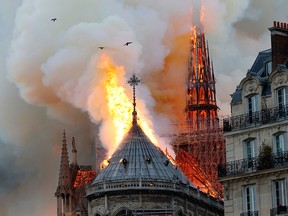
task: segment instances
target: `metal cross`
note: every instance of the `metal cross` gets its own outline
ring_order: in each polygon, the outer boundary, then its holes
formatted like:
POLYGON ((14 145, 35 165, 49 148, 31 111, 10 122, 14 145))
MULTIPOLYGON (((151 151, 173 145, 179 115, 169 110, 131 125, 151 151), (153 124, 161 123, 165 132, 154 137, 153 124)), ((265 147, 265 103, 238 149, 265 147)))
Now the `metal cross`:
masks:
POLYGON ((132 112, 133 116, 133 125, 137 123, 137 119, 136 104, 135 90, 135 86, 136 86, 142 81, 134 74, 136 73, 134 73, 127 82, 129 82, 127 83, 131 85, 129 86, 133 86, 133 114, 132 112))

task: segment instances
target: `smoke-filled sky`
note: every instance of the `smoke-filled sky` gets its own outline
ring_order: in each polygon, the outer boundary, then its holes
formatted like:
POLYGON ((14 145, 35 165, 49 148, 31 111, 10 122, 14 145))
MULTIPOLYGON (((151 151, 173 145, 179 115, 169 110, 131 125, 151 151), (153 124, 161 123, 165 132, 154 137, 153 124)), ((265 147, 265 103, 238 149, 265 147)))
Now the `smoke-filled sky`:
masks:
MULTIPOLYGON (((0 195, 0 215, 48 216, 56 214, 56 200, 54 196, 57 183, 63 130, 66 130, 68 145, 75 136, 80 163, 85 164, 92 163, 92 147, 95 137, 95 124, 101 123, 108 125, 103 98, 103 94, 98 86, 102 73, 97 64, 102 54, 108 54, 115 65, 125 67, 125 79, 134 72, 141 78, 143 82, 139 85, 137 99, 140 107, 157 133, 165 133, 163 126, 173 118, 182 115, 185 102, 185 84, 189 39, 189 31, 192 23, 196 21, 200 5, 204 5, 204 26, 216 77, 217 101, 221 115, 228 115, 230 111, 230 96, 253 62, 259 51, 270 48, 270 33, 267 29, 272 26, 273 21, 288 22, 287 16, 288 6, 287 0, 204 0, 200 1, 186 0, 175 1, 171 0, 60 0, 0 0, 0 100, 0 195), (134 41, 128 46, 122 46, 126 41, 134 41), (50 20, 57 17, 55 22, 50 20), (102 51, 99 46, 105 47, 102 51)), ((107 126, 102 128, 101 138, 107 147, 110 141, 105 130, 107 126)))

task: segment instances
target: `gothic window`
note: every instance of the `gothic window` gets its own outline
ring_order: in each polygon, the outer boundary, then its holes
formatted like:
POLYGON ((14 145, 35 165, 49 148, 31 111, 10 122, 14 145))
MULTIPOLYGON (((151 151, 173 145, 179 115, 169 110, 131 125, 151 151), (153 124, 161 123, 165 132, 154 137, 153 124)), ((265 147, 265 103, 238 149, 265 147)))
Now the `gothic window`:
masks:
POLYGON ((243 212, 254 212, 256 209, 256 193, 255 184, 251 185, 247 185, 243 187, 243 212))
POLYGON ((272 182, 272 194, 273 208, 284 206, 288 205, 287 204, 287 196, 286 187, 286 183, 285 179, 280 179, 272 182))
POLYGON ((205 102, 205 91, 203 87, 200 87, 199 92, 201 93, 199 95, 200 101, 199 101, 201 104, 205 102))

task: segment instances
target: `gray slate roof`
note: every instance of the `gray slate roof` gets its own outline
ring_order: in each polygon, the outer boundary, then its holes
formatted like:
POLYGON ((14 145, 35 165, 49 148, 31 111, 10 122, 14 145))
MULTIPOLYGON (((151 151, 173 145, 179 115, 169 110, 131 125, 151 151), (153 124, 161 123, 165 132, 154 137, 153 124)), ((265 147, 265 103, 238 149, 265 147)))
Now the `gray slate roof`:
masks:
POLYGON ((178 181, 191 184, 181 171, 180 169, 171 164, 165 154, 151 142, 137 123, 132 126, 130 130, 117 149, 113 154, 109 160, 110 164, 99 173, 94 181, 92 185, 101 182, 113 181, 118 180, 138 179, 140 178, 144 180, 146 179, 157 180, 174 181, 172 182, 178 181))
MULTIPOLYGON (((271 87, 268 81, 269 74, 266 70, 265 65, 267 62, 271 61, 271 49, 270 49, 259 52, 257 57, 254 62, 251 68, 247 73, 246 76, 251 76, 257 78, 260 82, 263 87, 262 92, 262 96, 271 94, 271 87)), ((238 86, 235 91, 231 96, 232 97, 231 101, 231 105, 235 105, 242 102, 242 91, 238 86)))

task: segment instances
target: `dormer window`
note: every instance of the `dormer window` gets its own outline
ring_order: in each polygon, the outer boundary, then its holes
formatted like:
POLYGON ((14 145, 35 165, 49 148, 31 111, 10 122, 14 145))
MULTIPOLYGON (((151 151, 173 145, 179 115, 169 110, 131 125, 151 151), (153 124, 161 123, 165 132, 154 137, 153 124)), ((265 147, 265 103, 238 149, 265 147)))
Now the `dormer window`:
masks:
POLYGON ((270 62, 266 62, 265 65, 265 69, 266 75, 270 75, 272 71, 272 61, 268 61, 270 62))

